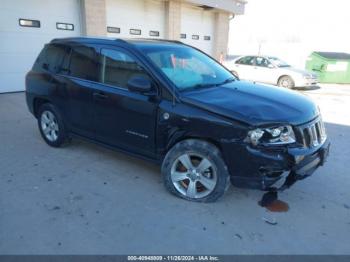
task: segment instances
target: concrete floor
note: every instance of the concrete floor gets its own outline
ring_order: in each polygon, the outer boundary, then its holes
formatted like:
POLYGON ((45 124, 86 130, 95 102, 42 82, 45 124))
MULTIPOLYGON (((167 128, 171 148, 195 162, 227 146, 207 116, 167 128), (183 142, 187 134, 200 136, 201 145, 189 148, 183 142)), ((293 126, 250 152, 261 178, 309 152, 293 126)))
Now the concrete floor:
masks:
POLYGON ((199 204, 184 201, 169 194, 162 185, 159 167, 149 163, 87 143, 75 140, 68 147, 53 149, 46 145, 40 137, 35 120, 27 111, 23 93, 0 95, 0 254, 189 254, 350 254, 350 137, 350 86, 323 86, 322 89, 303 92, 314 98, 320 105, 332 144, 331 152, 328 163, 311 177, 298 183, 279 197, 291 206, 287 213, 271 213, 257 205, 262 193, 258 191, 231 188, 220 202, 209 204, 199 204), (277 220, 278 225, 269 225, 263 221, 263 217, 277 220))

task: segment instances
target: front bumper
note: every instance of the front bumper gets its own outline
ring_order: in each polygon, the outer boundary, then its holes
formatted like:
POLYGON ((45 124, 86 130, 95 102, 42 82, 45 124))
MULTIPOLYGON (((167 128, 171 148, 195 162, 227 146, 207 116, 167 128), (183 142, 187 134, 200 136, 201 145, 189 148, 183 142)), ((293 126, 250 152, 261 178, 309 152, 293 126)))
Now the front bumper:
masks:
POLYGON ((329 153, 330 143, 328 139, 321 145, 314 148, 282 148, 278 149, 264 148, 253 148, 248 145, 241 145, 238 154, 240 160, 238 161, 233 159, 229 160, 225 159, 228 164, 231 175, 231 181, 235 186, 255 189, 266 190, 279 184, 278 182, 283 182, 283 189, 290 186, 297 181, 305 178, 313 174, 316 169, 324 164, 329 153), (242 161, 242 159, 247 159, 247 161, 242 161))
POLYGON ((295 85, 297 87, 309 87, 316 86, 320 83, 319 82, 317 78, 311 78, 307 79, 303 78, 302 79, 296 80, 295 85))

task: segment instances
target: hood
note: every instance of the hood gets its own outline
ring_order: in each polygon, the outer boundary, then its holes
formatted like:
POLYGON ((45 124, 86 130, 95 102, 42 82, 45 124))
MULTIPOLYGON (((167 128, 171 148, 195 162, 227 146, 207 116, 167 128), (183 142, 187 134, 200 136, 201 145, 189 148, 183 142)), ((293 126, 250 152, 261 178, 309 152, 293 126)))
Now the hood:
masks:
POLYGON ((217 87, 214 87, 184 92, 181 95, 181 100, 184 102, 217 114, 254 126, 273 124, 287 124, 298 125, 309 121, 315 118, 319 114, 318 109, 314 102, 304 95, 297 93, 298 92, 277 87, 260 84, 255 84, 243 81, 237 81, 217 87))
POLYGON ((315 74, 306 70, 300 69, 293 67, 284 67, 282 68, 282 67, 278 69, 282 69, 288 72, 291 72, 303 75, 310 75, 312 77, 316 76, 315 75, 315 74))

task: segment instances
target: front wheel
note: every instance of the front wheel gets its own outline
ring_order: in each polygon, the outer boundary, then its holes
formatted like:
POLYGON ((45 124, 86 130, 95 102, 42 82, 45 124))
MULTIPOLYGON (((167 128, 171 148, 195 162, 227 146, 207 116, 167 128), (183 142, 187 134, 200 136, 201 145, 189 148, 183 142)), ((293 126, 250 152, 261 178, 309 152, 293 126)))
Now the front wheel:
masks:
POLYGON ((285 76, 281 77, 278 81, 278 86, 286 88, 291 89, 295 87, 295 84, 292 78, 288 76, 285 76))
POLYGON ((165 187, 172 193, 187 200, 199 202, 214 202, 223 195, 230 185, 229 176, 227 167, 222 158, 220 151, 213 144, 200 140, 191 139, 178 142, 167 154, 162 165, 162 172, 164 179, 165 187))

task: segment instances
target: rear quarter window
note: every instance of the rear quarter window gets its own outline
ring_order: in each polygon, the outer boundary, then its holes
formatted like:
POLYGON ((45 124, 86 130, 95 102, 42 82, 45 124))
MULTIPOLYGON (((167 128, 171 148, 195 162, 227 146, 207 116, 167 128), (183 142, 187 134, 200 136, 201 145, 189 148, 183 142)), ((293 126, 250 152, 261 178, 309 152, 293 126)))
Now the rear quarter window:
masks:
POLYGON ((51 72, 56 73, 58 72, 61 66, 67 52, 68 52, 67 47, 63 45, 53 44, 49 44, 44 47, 44 48, 39 55, 33 67, 34 70, 37 71, 47 70, 51 72))

